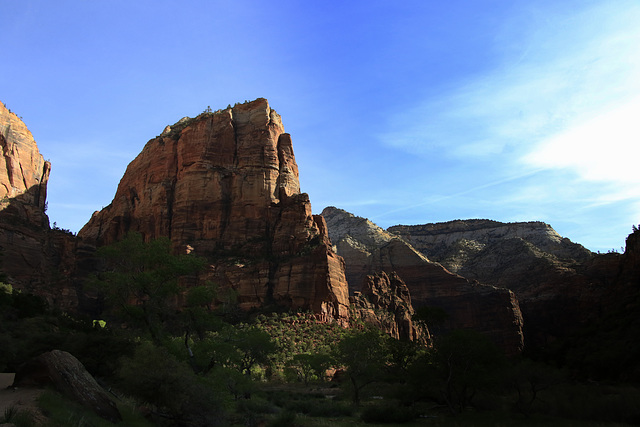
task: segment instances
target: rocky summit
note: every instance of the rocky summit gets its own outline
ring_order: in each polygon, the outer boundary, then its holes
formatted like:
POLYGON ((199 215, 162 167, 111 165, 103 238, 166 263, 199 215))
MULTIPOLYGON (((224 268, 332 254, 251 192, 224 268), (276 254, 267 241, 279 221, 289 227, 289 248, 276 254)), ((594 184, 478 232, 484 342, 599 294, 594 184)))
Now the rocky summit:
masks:
POLYGON ((308 195, 300 192, 299 178, 290 135, 285 133, 281 118, 265 99, 257 100, 214 112, 206 112, 195 118, 184 118, 148 142, 140 154, 128 166, 111 204, 93 216, 77 235, 85 242, 98 246, 118 241, 129 231, 139 232, 146 239, 168 236, 177 250, 192 251, 211 260, 211 267, 202 279, 214 282, 223 290, 233 289, 241 307, 246 309, 272 303, 295 309, 309 309, 329 319, 347 321, 349 303, 343 260, 331 250, 323 217, 313 215, 308 195))
POLYGON ((443 331, 462 328, 470 328, 484 333, 508 353, 515 354, 522 350, 523 343, 522 326, 522 317, 517 299, 511 291, 471 281, 459 275, 451 273, 441 265, 430 260, 401 238, 384 230, 365 218, 358 217, 341 209, 328 207, 323 210, 322 214, 327 222, 330 237, 338 254, 344 258, 347 266, 346 273, 350 288, 352 293, 368 288, 369 275, 384 272, 388 274, 397 274, 410 291, 413 304, 416 308, 423 307, 439 308, 445 311, 448 316, 443 327, 443 331))

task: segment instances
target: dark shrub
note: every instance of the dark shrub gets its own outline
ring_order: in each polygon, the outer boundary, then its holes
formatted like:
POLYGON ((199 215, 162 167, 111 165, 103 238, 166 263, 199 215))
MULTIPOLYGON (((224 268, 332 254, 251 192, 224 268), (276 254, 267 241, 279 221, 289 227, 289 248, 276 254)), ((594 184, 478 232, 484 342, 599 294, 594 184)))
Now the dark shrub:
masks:
POLYGON ((361 418, 365 423, 405 423, 413 420, 417 417, 411 408, 403 407, 386 403, 381 405, 368 406, 362 411, 361 418))

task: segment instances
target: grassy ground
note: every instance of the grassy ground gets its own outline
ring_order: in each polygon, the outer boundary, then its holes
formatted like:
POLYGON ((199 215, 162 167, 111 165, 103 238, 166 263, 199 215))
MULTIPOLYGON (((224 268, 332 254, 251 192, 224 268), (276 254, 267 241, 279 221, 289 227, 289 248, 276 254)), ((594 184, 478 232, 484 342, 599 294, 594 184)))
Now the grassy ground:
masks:
MULTIPOLYGON (((368 394, 359 406, 354 406, 345 392, 339 388, 327 384, 313 385, 282 383, 264 383, 251 394, 249 399, 243 398, 232 402, 227 411, 227 417, 223 422, 222 426, 307 427, 375 426, 438 427, 502 427, 521 426, 528 427, 539 426, 614 427, 632 425, 622 423, 575 420, 565 418, 539 415, 528 418, 513 412, 493 410, 464 412, 453 416, 444 409, 430 404, 415 405, 411 408, 403 407, 397 402, 368 394)), ((54 427, 104 427, 114 425, 97 416, 87 409, 68 400, 56 392, 50 390, 44 392, 37 400, 38 409, 46 418, 32 419, 23 411, 11 421, 18 427, 35 427, 39 426, 54 427)), ((117 403, 124 420, 119 425, 130 427, 146 427, 158 425, 172 425, 160 419, 145 418, 134 401, 124 398, 117 403)), ((0 413, 0 423, 6 421, 0 413)))
POLYGON ((360 426, 395 426, 416 427, 421 426, 444 427, 470 427, 553 426, 607 427, 626 426, 631 424, 582 420, 572 420, 556 417, 533 416, 528 418, 512 412, 496 411, 470 411, 453 416, 443 408, 438 408, 431 404, 427 404, 410 409, 401 407, 397 402, 388 401, 370 396, 355 408, 339 389, 327 387, 310 388, 294 384, 282 384, 277 386, 269 386, 252 396, 250 404, 239 405, 234 421, 236 426, 247 425, 323 427, 360 426), (407 413, 412 411, 415 417, 404 417, 407 413), (390 412, 396 415, 387 416, 390 412))

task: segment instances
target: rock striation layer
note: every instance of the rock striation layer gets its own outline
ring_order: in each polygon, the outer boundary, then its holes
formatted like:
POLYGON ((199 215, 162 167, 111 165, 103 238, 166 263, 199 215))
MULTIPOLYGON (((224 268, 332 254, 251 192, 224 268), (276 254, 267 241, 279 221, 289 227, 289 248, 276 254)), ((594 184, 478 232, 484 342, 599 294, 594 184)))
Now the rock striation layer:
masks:
POLYGON ((73 270, 74 238, 65 233, 50 230, 46 209, 47 185, 51 168, 50 163, 43 158, 31 133, 19 117, 10 111, 0 101, 0 252, 0 270, 7 274, 9 283, 17 289, 30 291, 46 298, 49 303, 63 309, 67 309, 78 304, 77 294, 63 273, 73 270))
POLYGON ((169 237, 177 250, 190 250, 211 260, 211 269, 203 279, 211 280, 225 290, 235 292, 241 307, 246 308, 275 304, 297 309, 309 309, 329 319, 347 320, 348 316, 348 293, 343 260, 331 250, 323 217, 312 215, 308 194, 300 192, 299 178, 290 135, 285 133, 280 116, 269 105, 266 99, 257 100, 210 113, 204 113, 193 119, 184 118, 147 143, 138 157, 129 164, 111 204, 93 216, 78 234, 84 242, 100 246, 119 240, 129 231, 140 232, 147 240, 163 236, 169 237))
POLYGON ((330 237, 338 254, 344 258, 347 266, 346 273, 351 292, 361 291, 368 275, 382 272, 398 275, 409 289, 414 307, 435 307, 445 310, 448 315, 443 331, 459 328, 471 328, 484 333, 509 354, 518 353, 523 347, 522 318, 517 300, 512 292, 472 281, 448 271, 441 265, 431 261, 401 238, 385 231, 368 220, 334 207, 327 207, 321 212, 327 222, 330 237))

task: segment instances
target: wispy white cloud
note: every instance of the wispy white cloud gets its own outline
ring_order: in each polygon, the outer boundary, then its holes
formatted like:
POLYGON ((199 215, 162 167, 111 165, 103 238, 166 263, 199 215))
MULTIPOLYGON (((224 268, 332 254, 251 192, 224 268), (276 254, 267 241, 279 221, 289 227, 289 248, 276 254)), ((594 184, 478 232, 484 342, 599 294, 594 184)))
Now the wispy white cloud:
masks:
MULTIPOLYGON (((525 34, 514 34, 513 38, 525 46, 520 53, 509 47, 504 49, 504 56, 500 64, 482 75, 477 75, 460 82, 457 88, 436 98, 427 99, 409 114, 395 116, 391 124, 391 131, 381 138, 387 144, 418 154, 430 154, 434 152, 463 159, 502 155, 519 155, 541 142, 566 132, 615 108, 620 102, 627 102, 640 92, 640 56, 636 53, 640 42, 640 4, 628 2, 612 2, 579 12, 565 11, 548 19, 549 23, 532 28, 525 34)), ((501 40, 509 37, 503 34, 501 40)))
MULTIPOLYGON (((538 220, 571 225, 575 236, 580 237, 603 222, 615 220, 621 230, 638 221, 640 201, 640 176, 637 172, 637 160, 640 156, 640 54, 640 2, 623 1, 579 3, 577 8, 558 8, 533 14, 524 9, 507 19, 503 28, 496 29, 496 46, 492 47, 499 57, 492 68, 459 81, 455 88, 424 99, 409 112, 392 118, 386 134, 379 136, 384 144, 422 157, 435 171, 445 158, 457 165, 456 174, 469 170, 466 181, 470 189, 463 188, 465 180, 457 177, 458 186, 439 187, 437 191, 450 191, 440 208, 457 206, 456 217, 467 217, 487 213, 495 219, 510 220, 538 220)), ((440 178, 451 184, 451 172, 439 169, 440 178)), ((431 200, 413 204, 412 209, 441 201, 431 200)))
POLYGON ((583 180, 613 182, 633 185, 637 190, 630 195, 640 196, 640 189, 634 186, 640 183, 640 175, 637 170, 640 156, 640 95, 634 99, 618 107, 605 112, 594 118, 569 128, 544 140, 523 158, 524 163, 537 167, 561 169, 565 168, 574 170, 583 180))

